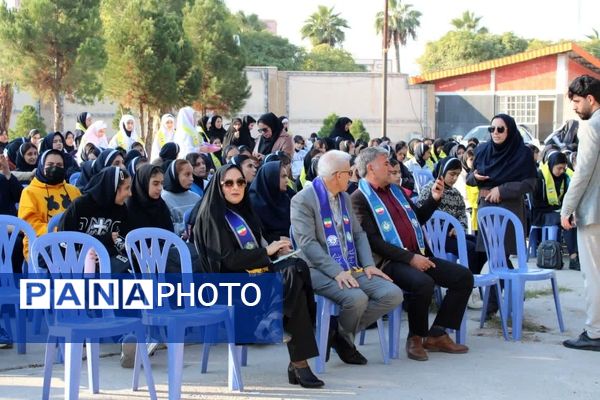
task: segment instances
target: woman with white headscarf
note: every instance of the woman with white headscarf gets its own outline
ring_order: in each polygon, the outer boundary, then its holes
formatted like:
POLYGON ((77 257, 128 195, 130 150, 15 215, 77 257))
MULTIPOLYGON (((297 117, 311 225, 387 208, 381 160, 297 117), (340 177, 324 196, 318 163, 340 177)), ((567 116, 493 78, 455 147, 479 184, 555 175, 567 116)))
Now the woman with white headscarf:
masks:
POLYGON ((180 109, 177 116, 175 136, 174 137, 174 141, 180 146, 180 150, 178 156, 179 159, 185 159, 186 155, 191 152, 204 153, 211 153, 220 150, 221 146, 203 142, 196 128, 195 117, 194 118, 195 110, 191 107, 187 106, 180 109))
POLYGON ((150 161, 159 158, 160 149, 167 143, 174 141, 175 135, 175 117, 171 114, 164 114, 161 118, 160 127, 154 138, 152 145, 150 161))
POLYGON ((120 147, 128 151, 130 150, 133 143, 138 142, 142 143, 141 138, 135 130, 135 121, 133 116, 128 114, 124 114, 121 118, 119 124, 119 130, 112 138, 109 144, 109 147, 114 148, 120 147))
POLYGON ((77 158, 78 162, 81 162, 81 154, 87 143, 91 143, 99 149, 104 149, 109 147, 108 141, 106 137, 106 133, 107 125, 102 121, 94 121, 88 128, 85 133, 82 137, 80 145, 78 149, 77 158))

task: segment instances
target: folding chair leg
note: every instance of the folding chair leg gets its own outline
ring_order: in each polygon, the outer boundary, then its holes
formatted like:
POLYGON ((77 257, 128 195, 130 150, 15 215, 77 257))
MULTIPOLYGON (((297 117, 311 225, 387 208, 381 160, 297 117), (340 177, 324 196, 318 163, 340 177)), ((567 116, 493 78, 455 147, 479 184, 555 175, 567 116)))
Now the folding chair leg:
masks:
POLYGON ((67 342, 65 345, 65 399, 76 400, 79 398, 79 391, 81 370, 83 343, 81 342, 77 343, 67 342))
POLYGON ((53 365, 56 355, 56 351, 57 347, 56 342, 56 338, 52 337, 48 337, 45 350, 44 367, 44 372, 43 389, 42 400, 48 400, 50 392, 51 387, 52 371, 53 365))
MULTIPOLYGON (((148 356, 146 344, 145 339, 146 337, 144 328, 141 328, 135 332, 137 341, 136 352, 136 359, 135 364, 138 364, 138 356, 141 360, 142 367, 143 367, 150 398, 152 400, 157 400, 157 396, 154 382, 152 373, 151 364, 148 356)), ((133 390, 137 390, 137 381, 136 386, 133 390)), ((170 389, 169 391, 169 397, 171 394, 170 389)), ((134 376, 134 382, 135 380, 135 374, 134 376)), ((183 344, 180 345, 183 347, 183 344)), ((169 347, 170 350, 170 344, 169 347)))
POLYGON ((522 333, 523 311, 524 306, 523 293, 524 287, 523 282, 521 282, 517 279, 512 280, 511 287, 511 292, 512 312, 513 316, 512 318, 513 340, 521 340, 522 333))
POLYGON ((179 329, 174 326, 169 333, 168 356, 168 376, 169 400, 179 400, 181 397, 181 391, 183 367, 184 345, 184 335, 183 328, 179 329))

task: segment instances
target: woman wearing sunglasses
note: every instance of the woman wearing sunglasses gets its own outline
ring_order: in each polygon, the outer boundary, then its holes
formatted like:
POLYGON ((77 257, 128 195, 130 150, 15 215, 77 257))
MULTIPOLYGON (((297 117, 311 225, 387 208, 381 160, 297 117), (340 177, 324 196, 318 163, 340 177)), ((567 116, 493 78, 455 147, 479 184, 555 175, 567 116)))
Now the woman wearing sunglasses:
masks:
POLYGON ((269 244, 265 241, 261 224, 250 203, 246 181, 239 166, 228 164, 218 169, 206 190, 194 228, 195 245, 199 252, 203 271, 214 273, 241 273, 246 272, 254 274, 281 272, 283 279, 283 326, 291 337, 287 344, 290 360, 287 372, 290 384, 298 384, 308 388, 322 387, 324 383, 315 376, 310 369, 307 360, 318 355, 318 350, 313 332, 313 324, 315 313, 314 297, 308 267, 301 259, 291 257, 273 264, 274 259, 291 251, 291 242, 287 239, 276 240, 269 244))
MULTIPOLYGON (((498 114, 492 120, 488 129, 492 139, 476 147, 472 173, 468 174, 466 181, 468 186, 477 186, 479 190, 478 210, 488 206, 497 206, 505 208, 513 212, 526 227, 524 209, 524 195, 533 191, 536 183, 537 173, 536 167, 531 150, 526 146, 514 120, 511 116, 504 114, 498 114)), ((511 266, 508 256, 516 253, 515 234, 513 229, 508 229, 504 240, 507 260, 507 264, 511 266)), ((487 313, 492 314, 497 311, 496 296, 491 292, 487 313)), ((477 241, 477 251, 486 251, 480 234, 477 241)))
POLYGON ((267 113, 262 115, 258 120, 258 131, 261 136, 257 139, 253 155, 261 161, 266 156, 279 150, 285 151, 291 159, 294 152, 294 146, 292 136, 288 132, 283 129, 283 124, 275 114, 271 113, 267 113))

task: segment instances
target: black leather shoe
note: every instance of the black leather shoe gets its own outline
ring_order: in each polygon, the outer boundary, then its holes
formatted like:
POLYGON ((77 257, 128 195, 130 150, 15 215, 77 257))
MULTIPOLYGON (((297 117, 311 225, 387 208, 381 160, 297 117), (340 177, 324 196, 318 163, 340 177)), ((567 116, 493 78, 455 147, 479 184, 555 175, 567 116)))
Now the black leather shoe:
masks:
POLYGON ((569 258, 569 269, 572 270, 580 271, 580 266, 579 257, 577 256, 574 258, 569 258))
POLYGON ((354 344, 349 343, 343 338, 340 335, 336 335, 335 339, 332 346, 336 351, 338 355, 342 361, 348 364, 363 365, 367 364, 368 360, 360 353, 359 353, 354 344))
POLYGON ((305 388, 318 388, 323 386, 324 382, 316 377, 312 372, 309 366, 303 368, 299 368, 294 366, 290 363, 288 367, 288 375, 289 383, 294 385, 299 384, 305 388))
POLYGON ((600 351, 600 338, 596 339, 591 339, 585 330, 577 339, 571 339, 563 341, 563 345, 568 348, 574 349, 596 351, 600 351))

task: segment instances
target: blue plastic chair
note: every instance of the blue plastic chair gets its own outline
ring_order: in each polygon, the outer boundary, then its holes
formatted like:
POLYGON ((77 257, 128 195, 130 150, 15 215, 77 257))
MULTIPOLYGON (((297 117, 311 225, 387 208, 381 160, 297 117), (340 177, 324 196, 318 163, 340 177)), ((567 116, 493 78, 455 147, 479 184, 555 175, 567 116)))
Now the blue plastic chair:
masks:
MULTIPOLYGON (((468 256, 466 242, 466 237, 464 229, 458 220, 450 214, 440 211, 435 211, 433 215, 424 226, 425 233, 431 250, 435 257, 457 263, 468 268, 468 256), (449 233, 453 228, 455 232, 458 244, 458 255, 446 252, 446 243, 449 233)), ((491 287, 495 286, 496 288, 503 334, 505 340, 508 340, 506 320, 501 298, 501 289, 498 277, 492 274, 474 274, 474 287, 479 288, 484 288, 484 303, 481 314, 480 321, 480 329, 484 325, 491 287)), ((466 314, 463 318, 460 329, 456 333, 456 341, 461 344, 465 344, 466 340, 466 314)))
POLYGON ((47 227, 47 231, 48 233, 52 232, 56 232, 58 230, 58 226, 61 219, 64 213, 65 212, 63 212, 53 216, 48 223, 47 227))
POLYGON ((510 211, 500 207, 491 206, 478 209, 478 223, 480 234, 482 234, 486 250, 490 272, 505 281, 504 307, 507 315, 512 317, 513 340, 521 340, 522 328, 525 282, 530 281, 551 280, 555 305, 560 331, 564 333, 564 327, 555 270, 537 269, 530 270, 527 264, 527 250, 525 244, 524 231, 521 222, 517 216, 510 211), (518 263, 515 269, 510 269, 507 263, 504 241, 509 222, 513 225, 515 232, 518 263))
POLYGON ((76 184, 81 174, 81 172, 75 172, 70 176, 69 180, 69 184, 73 185, 77 185, 76 184))
MULTIPOLYGON (((26 235, 29 241, 29 247, 31 250, 31 243, 36 238, 35 232, 31 226, 26 222, 16 217, 8 215, 0 215, 0 312, 3 316, 6 331, 12 338, 16 337, 17 347, 18 354, 26 354, 26 313, 18 307, 20 302, 19 293, 19 288, 14 278, 13 273, 12 258, 13 250, 21 232, 26 235), (15 331, 16 335, 13 335, 10 315, 8 311, 10 307, 14 308, 16 326, 15 331)), ((22 268, 23 273, 27 272, 27 260, 24 260, 22 268)))
MULTIPOLYGON (((42 399, 49 399, 52 375, 52 367, 56 356, 57 342, 64 342, 65 354, 65 399, 78 399, 83 345, 87 341, 88 380, 90 392, 94 394, 99 392, 99 339, 133 333, 137 337, 136 360, 140 359, 143 364, 150 397, 156 400, 156 393, 150 364, 145 345, 145 328, 139 318, 115 317, 113 310, 96 310, 95 315, 90 315, 87 309, 79 310, 60 309, 47 313, 48 333, 44 363, 44 378, 42 399)), ((111 272, 108 252, 98 240, 86 234, 78 232, 56 232, 46 234, 36 239, 31 248, 31 261, 35 271, 39 273, 43 272, 39 265, 39 258, 43 259, 52 279, 84 279, 84 268, 86 256, 93 249, 99 258, 100 272, 104 277, 111 272)), ((138 390, 137 381, 134 377, 133 390, 138 390)))
MULTIPOLYGON (((235 345, 233 325, 233 307, 215 306, 209 308, 191 307, 187 296, 184 300, 184 308, 173 309, 168 302, 152 310, 142 310, 142 322, 147 326, 157 328, 162 330, 166 329, 166 338, 168 345, 168 370, 169 396, 170 400, 180 399, 181 395, 185 333, 187 328, 213 326, 223 323, 227 332, 229 344, 229 354, 228 385, 230 390, 243 390, 243 384, 239 362, 240 355, 235 345)), ((141 228, 129 232, 125 239, 126 251, 134 272, 139 266, 139 272, 134 273, 145 278, 158 278, 165 274, 168 254, 172 247, 176 248, 179 254, 183 284, 191 282, 192 271, 191 264, 191 257, 187 246, 177 235, 164 229, 154 228, 141 228)), ((140 364, 137 359, 134 368, 134 383, 139 375, 140 364)))
POLYGON ((421 188, 428 183, 434 180, 433 174, 428 170, 426 169, 416 169, 412 172, 415 182, 415 192, 420 193, 421 188))

